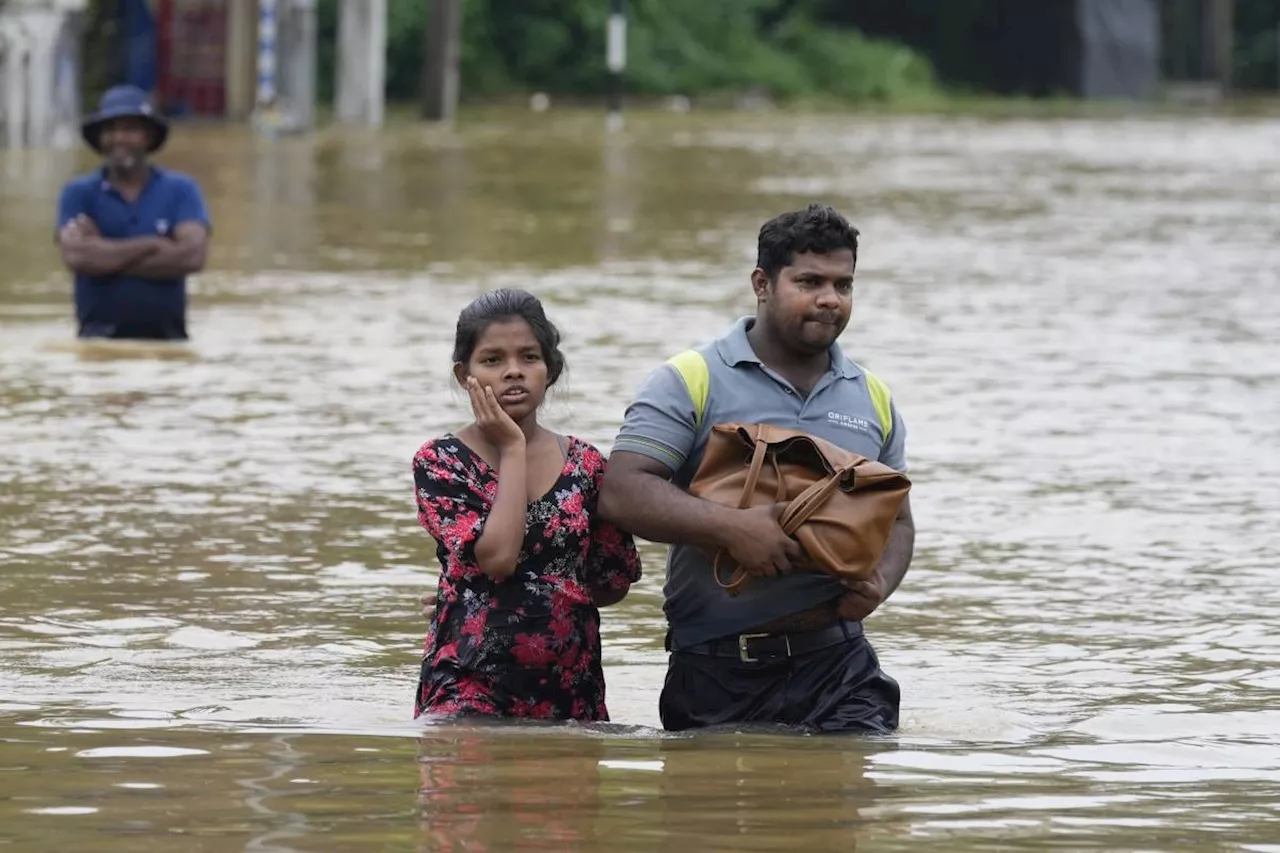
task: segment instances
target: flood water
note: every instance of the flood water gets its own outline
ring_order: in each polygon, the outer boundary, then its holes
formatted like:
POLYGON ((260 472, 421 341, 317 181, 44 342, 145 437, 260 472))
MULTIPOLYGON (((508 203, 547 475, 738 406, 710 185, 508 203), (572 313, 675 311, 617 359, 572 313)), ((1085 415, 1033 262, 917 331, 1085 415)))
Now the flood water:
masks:
POLYGON ((53 206, 62 180, 93 164, 84 154, 0 151, 0 849, 31 851, 180 851, 1219 850, 1280 851, 1280 662, 1280 120, 1199 116, 990 120, 932 117, 632 116, 626 134, 603 135, 599 115, 486 115, 451 131, 408 127, 267 141, 238 128, 179 127, 161 161, 201 179, 216 222, 210 268, 194 285, 189 349, 73 346, 68 281, 52 246, 53 206), (604 620, 610 726, 417 726, 410 717, 423 625, 415 599, 435 584, 434 548, 414 517, 409 459, 422 440, 465 423, 467 410, 448 382, 450 340, 458 309, 484 289, 516 285, 539 293, 565 334, 570 371, 548 420, 607 449, 635 385, 669 354, 712 337, 753 306, 748 281, 760 222, 814 198, 843 208, 863 232, 854 318, 842 344, 890 383, 908 424, 918 535, 914 566, 901 590, 867 625, 884 665, 903 685, 903 726, 896 736, 876 740, 749 733, 673 737, 660 732, 655 706, 664 671, 660 548, 644 545, 646 577, 604 620))

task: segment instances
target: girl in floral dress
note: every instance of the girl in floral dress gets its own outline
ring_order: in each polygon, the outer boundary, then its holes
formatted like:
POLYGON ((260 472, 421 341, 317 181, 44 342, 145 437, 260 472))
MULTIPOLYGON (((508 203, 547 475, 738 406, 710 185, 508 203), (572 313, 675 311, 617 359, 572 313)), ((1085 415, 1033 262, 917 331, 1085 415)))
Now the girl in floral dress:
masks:
POLYGON ((547 318, 538 299, 525 291, 498 290, 482 295, 464 309, 458 320, 453 358, 455 378, 468 392, 475 421, 458 431, 425 442, 413 459, 418 519, 435 540, 441 568, 436 607, 426 639, 414 715, 476 715, 586 721, 608 720, 602 666, 598 608, 621 601, 642 570, 632 537, 596 516, 596 507, 605 461, 598 449, 579 439, 558 435, 538 425, 536 412, 565 367, 557 331, 547 318))

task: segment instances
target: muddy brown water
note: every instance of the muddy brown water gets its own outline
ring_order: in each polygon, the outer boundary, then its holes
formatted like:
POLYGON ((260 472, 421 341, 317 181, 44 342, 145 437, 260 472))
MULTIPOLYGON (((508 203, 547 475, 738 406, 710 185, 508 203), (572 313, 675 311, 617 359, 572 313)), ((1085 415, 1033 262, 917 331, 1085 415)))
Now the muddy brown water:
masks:
POLYGON ((1280 566, 1280 121, 1207 117, 1008 119, 912 116, 632 116, 625 134, 603 135, 598 115, 555 112, 469 120, 454 132, 410 126, 267 141, 241 128, 179 127, 162 162, 201 179, 216 219, 211 266, 194 284, 189 348, 72 343, 68 281, 52 249, 52 211, 60 181, 93 163, 81 153, 0 152, 0 848, 28 851, 666 850, 1280 850, 1280 566), (450 333, 459 308, 484 289, 511 284, 539 292, 564 332, 571 371, 547 418, 607 450, 631 392, 652 366, 753 309, 747 281, 760 222, 812 198, 841 206, 864 232, 854 319, 841 342, 889 382, 907 419, 919 534, 913 572, 867 631, 904 693, 901 733, 879 740, 754 733, 670 737, 659 731, 655 703, 663 676, 660 548, 645 544, 646 578, 604 620, 611 725, 598 727, 418 726, 410 717, 423 626, 414 600, 434 583, 434 548, 414 520, 409 461, 420 441, 465 422, 463 399, 449 388, 450 333))

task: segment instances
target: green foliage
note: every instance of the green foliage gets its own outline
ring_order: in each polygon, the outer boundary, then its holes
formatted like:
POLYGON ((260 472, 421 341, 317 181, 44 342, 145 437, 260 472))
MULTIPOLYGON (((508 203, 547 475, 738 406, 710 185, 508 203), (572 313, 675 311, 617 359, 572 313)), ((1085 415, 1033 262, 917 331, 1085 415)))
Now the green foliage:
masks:
POLYGON ((1277 90, 1280 86, 1280 6, 1272 0, 1237 0, 1234 19, 1235 45, 1233 72, 1234 85, 1242 89, 1277 90))
MULTIPOLYGON (((890 101, 907 100, 933 90, 936 66, 952 86, 965 80, 981 89, 994 75, 987 46, 1007 4, 1032 0, 768 0, 627 0, 629 22, 627 91, 643 95, 690 94, 758 89, 783 99, 816 97, 890 101), (870 21, 879 22, 882 31, 910 33, 914 50, 858 31, 870 21)), ((557 94, 600 94, 607 84, 604 56, 609 0, 465 0, 461 60, 464 98, 541 90, 557 94)), ((1280 20, 1275 0, 1235 0, 1235 83, 1241 88, 1280 89, 1280 20)), ((397 101, 415 100, 420 92, 430 0, 388 0, 387 95, 397 101)), ((114 0, 90 0, 84 19, 83 89, 88 103, 123 73, 114 0)), ((1160 0, 1167 32, 1180 22, 1181 42, 1166 32, 1164 72, 1171 77, 1196 76, 1203 61, 1197 39, 1201 0, 1160 0)), ((323 102, 333 100, 338 0, 318 0, 318 95, 323 102)))
POLYGON ((913 50, 888 41, 868 38, 856 30, 839 30, 828 26, 820 27, 803 17, 789 19, 780 29, 782 44, 795 54, 806 56, 812 88, 849 100, 869 100, 892 101, 932 89, 934 84, 933 69, 929 62, 913 50))
MULTIPOLYGON (((813 0, 629 0, 627 91, 642 96, 760 90, 782 99, 810 95, 827 95, 849 100, 888 99, 933 88, 930 64, 917 53, 887 41, 867 38, 856 30, 813 23, 806 10, 813 0)), ((464 98, 536 91, 597 96, 606 89, 605 42, 609 0, 465 0, 461 58, 464 98)), ((388 0, 387 94, 393 100, 414 100, 420 91, 431 0, 388 0)), ((331 100, 336 59, 337 0, 319 0, 319 97, 331 100)))

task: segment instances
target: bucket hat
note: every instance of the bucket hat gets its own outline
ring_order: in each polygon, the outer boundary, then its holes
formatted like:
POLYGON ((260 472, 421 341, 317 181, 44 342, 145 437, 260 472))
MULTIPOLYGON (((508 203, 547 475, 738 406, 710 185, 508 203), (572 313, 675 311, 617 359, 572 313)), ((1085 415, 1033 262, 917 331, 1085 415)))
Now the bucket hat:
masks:
POLYGON ((152 139, 147 153, 152 153, 164 146, 169 130, 168 123, 151 105, 145 92, 135 86, 121 85, 110 88, 101 98, 98 111, 86 119, 82 125, 82 137, 94 151, 101 153, 100 136, 103 125, 114 119, 129 117, 143 119, 153 127, 152 139))

